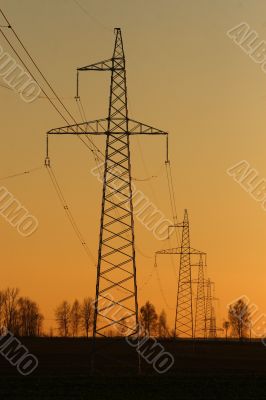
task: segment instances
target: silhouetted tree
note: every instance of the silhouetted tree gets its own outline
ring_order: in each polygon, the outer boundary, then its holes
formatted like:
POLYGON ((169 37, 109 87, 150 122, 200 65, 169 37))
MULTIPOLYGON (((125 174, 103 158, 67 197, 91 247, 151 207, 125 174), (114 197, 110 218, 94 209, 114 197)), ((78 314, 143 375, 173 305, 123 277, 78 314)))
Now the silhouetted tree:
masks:
POLYGON ((2 329, 4 327, 5 323, 4 305, 5 303, 5 295, 3 291, 0 291, 0 328, 2 329))
POLYGON ((166 314, 164 310, 163 309, 159 316, 158 321, 158 333, 159 337, 163 337, 162 338, 170 336, 169 335, 169 329, 167 325, 167 318, 166 314))
POLYGON ((10 331, 15 335, 22 336, 37 336, 41 335, 43 321, 44 319, 43 315, 40 312, 39 307, 37 303, 26 297, 19 297, 19 288, 7 288, 7 289, 0 291, 0 325, 1 329, 7 328, 10 331))
POLYGON ((37 336, 41 336, 43 333, 43 322, 45 318, 44 318, 43 314, 40 313, 37 318, 37 336))
POLYGON ((230 326, 230 322, 228 321, 224 321, 223 324, 223 328, 225 331, 226 341, 228 337, 228 330, 230 326))
POLYGON ((40 336, 42 327, 43 320, 44 318, 40 312, 38 305, 27 297, 22 297, 18 299, 17 306, 17 317, 16 322, 17 326, 16 327, 17 333, 21 336, 40 336))
POLYGON ((155 306, 148 301, 147 301, 144 306, 141 307, 140 312, 140 322, 144 331, 146 335, 150 336, 156 332, 158 316, 155 310, 155 306))
POLYGON ((66 337, 69 335, 69 331, 71 319, 71 306, 67 301, 63 301, 56 309, 55 314, 59 332, 60 335, 66 337))
POLYGON ((4 326, 9 330, 15 334, 17 334, 17 316, 18 318, 17 311, 17 305, 18 301, 19 289, 17 288, 7 288, 7 289, 3 291, 3 318, 4 326))
POLYGON ((78 300, 75 300, 71 308, 70 319, 71 317, 71 332, 73 337, 74 337, 78 336, 79 332, 81 317, 81 309, 80 304, 78 300))
POLYGON ((250 314, 249 308, 248 306, 243 299, 239 299, 239 300, 235 302, 236 303, 230 305, 228 313, 228 317, 231 327, 232 332, 232 336, 238 337, 240 339, 244 338, 248 336, 249 328, 251 319, 250 314))
POLYGON ((81 326, 87 338, 88 338, 91 327, 93 322, 94 312, 94 302, 92 298, 90 297, 88 297, 84 299, 82 304, 81 307, 81 326))

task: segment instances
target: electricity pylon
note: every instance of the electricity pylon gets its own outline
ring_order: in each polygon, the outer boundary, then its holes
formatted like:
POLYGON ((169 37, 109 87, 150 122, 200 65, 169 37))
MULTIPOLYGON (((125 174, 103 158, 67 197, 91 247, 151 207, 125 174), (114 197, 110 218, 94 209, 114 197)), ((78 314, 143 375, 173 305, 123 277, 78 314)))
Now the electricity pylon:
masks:
POLYGON ((190 245, 190 241, 189 222, 187 210, 185 210, 183 223, 180 260, 178 286, 177 301, 176 306, 175 327, 175 331, 180 335, 190 336, 193 337, 193 317, 192 294, 192 277, 191 272, 190 245))
POLYGON ((157 251, 156 256, 159 254, 176 254, 180 255, 177 296, 175 320, 175 329, 174 331, 176 336, 185 337, 193 337, 194 332, 193 325, 192 291, 191 256, 205 254, 190 247, 190 237, 188 213, 185 209, 183 222, 175 225, 173 227, 182 228, 182 238, 180 247, 165 250, 157 251))
POLYGON ((216 338, 217 336, 216 318, 216 314, 214 304, 214 300, 218 300, 213 296, 212 287, 213 283, 214 284, 209 278, 207 281, 206 308, 206 320, 205 337, 210 338, 216 338))
POLYGON ((126 65, 122 37, 120 28, 115 28, 115 44, 112 58, 77 69, 79 72, 86 71, 110 71, 111 79, 108 118, 76 124, 50 130, 47 135, 60 135, 64 134, 77 135, 94 135, 98 136, 102 135, 106 136, 106 142, 104 166, 102 199, 96 285, 95 308, 93 330, 93 337, 100 336, 106 336, 109 330, 115 328, 115 333, 126 332, 127 337, 138 332, 138 310, 134 226, 131 177, 130 135, 168 135, 166 132, 128 118, 128 109, 126 75, 126 65))
POLYGON ((210 327, 209 332, 209 337, 211 338, 215 338, 217 337, 217 333, 216 318, 216 314, 215 309, 213 304, 211 311, 210 327))
POLYGON ((206 316, 205 293, 205 287, 204 272, 203 255, 201 254, 199 259, 198 270, 198 275, 196 283, 197 283, 197 290, 196 299, 195 314, 194 333, 194 337, 205 337, 206 331, 206 316))

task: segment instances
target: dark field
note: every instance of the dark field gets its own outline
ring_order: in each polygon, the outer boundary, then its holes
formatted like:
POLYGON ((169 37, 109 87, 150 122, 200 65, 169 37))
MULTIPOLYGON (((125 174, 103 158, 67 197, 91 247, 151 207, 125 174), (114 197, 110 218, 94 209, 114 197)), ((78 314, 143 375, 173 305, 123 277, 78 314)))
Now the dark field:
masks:
POLYGON ((153 370, 152 366, 142 360, 142 374, 138 375, 137 368, 138 360, 136 351, 132 348, 122 339, 98 340, 96 351, 94 376, 90 376, 91 341, 83 339, 22 339, 23 344, 39 359, 39 367, 33 374, 27 377, 22 376, 17 372, 16 367, 12 367, 6 359, 0 356, 0 399, 111 399, 132 399, 136 400, 161 399, 266 399, 266 348, 259 342, 246 343, 230 342, 198 342, 194 344, 189 341, 160 341, 167 351, 171 352, 175 359, 174 365, 166 374, 160 375, 153 370))

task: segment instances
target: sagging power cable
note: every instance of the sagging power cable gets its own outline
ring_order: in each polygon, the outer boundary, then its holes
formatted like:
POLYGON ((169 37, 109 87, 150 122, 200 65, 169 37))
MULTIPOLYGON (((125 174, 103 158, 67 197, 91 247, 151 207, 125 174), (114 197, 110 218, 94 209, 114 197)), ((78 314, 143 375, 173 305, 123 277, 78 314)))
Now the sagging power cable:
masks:
POLYGON ((50 178, 55 190, 58 197, 62 205, 68 219, 77 237, 85 251, 90 260, 93 261, 94 266, 96 266, 96 261, 83 236, 74 218, 72 213, 67 204, 64 196, 54 172, 51 166, 50 165, 46 165, 47 170, 50 178))
MULTIPOLYGON (((177 225, 178 223, 177 213, 176 200, 175 192, 173 182, 171 167, 170 161, 168 159, 165 163, 167 180, 170 203, 170 204, 174 225, 177 225)), ((175 232, 177 243, 177 244, 181 243, 181 240, 179 231, 175 228, 175 232)))
POLYGON ((25 171, 10 175, 4 177, 0 177, 0 181, 6 180, 12 178, 25 175, 40 170, 44 168, 43 166, 39 166, 41 167, 32 168, 34 169, 25 170, 25 171))
MULTIPOLYGON (((48 80, 44 75, 20 38, 12 26, 4 13, 2 9, 0 9, 0 12, 3 17, 17 40, 24 51, 40 75, 59 103, 63 108, 64 111, 77 126, 77 122, 73 116, 70 112, 66 107, 60 98, 57 94, 48 80)), ((11 42, 0 27, 0 32, 3 36, 28 73, 29 73, 39 86, 45 96, 48 100, 52 106, 61 117, 67 125, 71 125, 68 120, 61 111, 51 98, 35 76, 30 69, 23 60, 14 47, 11 42)), ((88 137, 88 140, 93 148, 88 148, 93 152, 99 153, 103 155, 100 149, 94 144, 93 140, 88 137)), ((81 139, 79 135, 76 136, 81 139)), ((74 133, 74 127, 73 130, 74 133)))

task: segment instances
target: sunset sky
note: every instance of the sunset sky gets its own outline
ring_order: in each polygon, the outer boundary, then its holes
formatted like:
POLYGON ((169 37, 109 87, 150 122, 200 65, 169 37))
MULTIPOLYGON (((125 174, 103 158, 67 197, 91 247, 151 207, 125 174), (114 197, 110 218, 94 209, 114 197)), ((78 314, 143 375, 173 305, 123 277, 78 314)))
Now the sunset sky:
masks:
MULTIPOLYGON (((221 324, 226 315, 226 305, 244 294, 258 306, 260 314, 266 312, 265 282, 266 276, 265 262, 266 211, 226 173, 227 169, 243 159, 258 171, 260 179, 266 178, 266 111, 266 73, 226 35, 227 31, 244 21, 259 34, 260 40, 266 40, 266 5, 264 1, 216 0, 134 0, 91 1, 87 0, 38 0, 1 0, 0 5, 41 69, 77 119, 82 123, 75 100, 75 69, 111 57, 114 44, 113 27, 122 27, 127 66, 127 79, 130 117, 169 132, 170 154, 179 220, 182 221, 184 209, 188 209, 190 221, 192 247, 208 253, 208 274, 215 283, 218 315, 221 324)), ((27 295, 38 302, 47 320, 44 325, 48 328, 53 325, 54 309, 64 299, 72 300, 95 295, 96 271, 92 260, 87 258, 68 221, 49 179, 45 167, 30 174, 0 181, 39 221, 38 231, 25 239, 0 216, 1 258, 1 273, 0 288, 19 287, 22 295, 27 295)), ((43 97, 30 104, 24 103, 17 93, 0 86, 1 114, 0 178, 44 165, 45 154, 45 133, 49 130, 66 124, 43 97)), ((66 199, 93 254, 97 258, 102 186, 90 172, 95 165, 92 155, 76 137, 52 137, 50 151, 51 161, 66 199)), ((136 220, 137 274, 140 306, 149 299, 159 311, 165 308, 172 328, 176 299, 178 259, 162 256, 158 260, 157 274, 154 268, 154 251, 176 246, 175 241, 159 241, 136 220)), ((165 141, 163 137, 132 137, 132 173, 138 180, 134 182, 170 220, 171 214, 165 169, 165 141)), ((87 120, 107 117, 110 73, 88 73, 82 75, 80 92, 87 120)), ((0 36, 0 46, 13 55, 4 38, 0 36)), ((95 143, 103 150, 104 138, 94 138, 95 143)))

